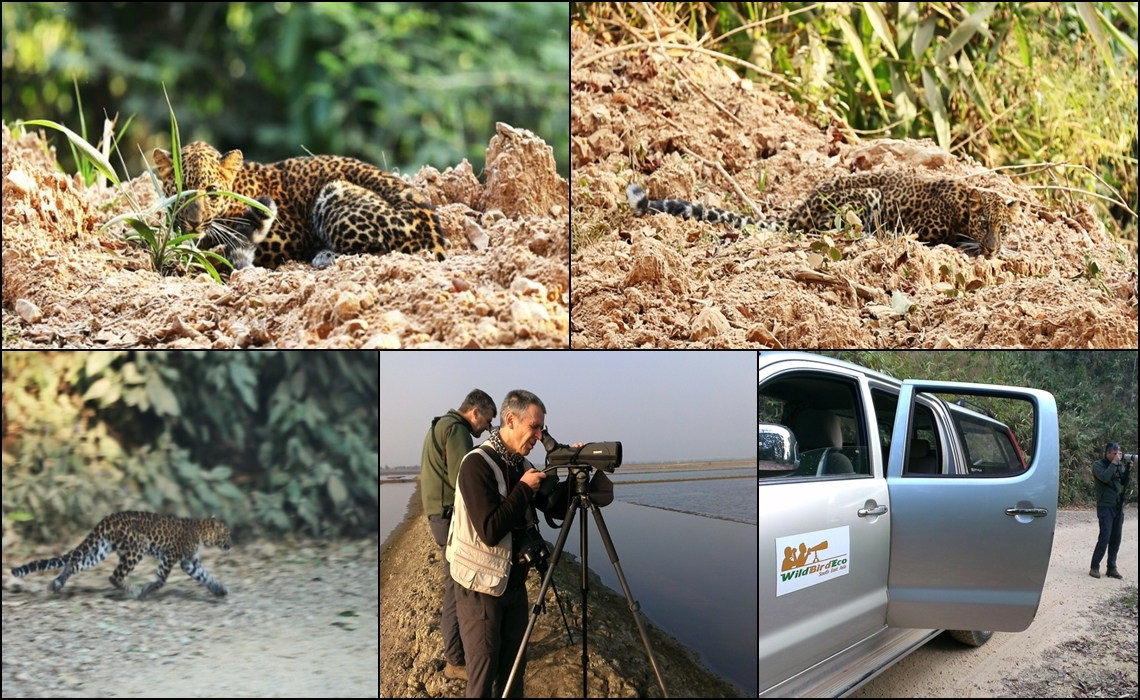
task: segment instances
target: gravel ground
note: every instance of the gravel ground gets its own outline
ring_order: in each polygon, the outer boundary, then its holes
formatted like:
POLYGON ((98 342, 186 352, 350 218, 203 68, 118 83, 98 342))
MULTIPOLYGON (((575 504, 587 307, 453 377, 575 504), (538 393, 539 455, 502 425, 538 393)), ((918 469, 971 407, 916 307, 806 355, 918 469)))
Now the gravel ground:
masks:
MULTIPOLYGON (((58 595, 46 591, 57 572, 37 573, 9 581, 3 596, 3 697, 130 697, 153 698, 219 697, 377 697, 378 539, 237 544, 224 556, 214 547, 201 551, 204 568, 228 587, 229 595, 219 599, 176 567, 164 587, 141 602, 123 597, 107 580, 119 560, 114 554, 99 566, 73 575, 58 595)), ((7 552, 12 567, 57 554, 77 540, 39 549, 26 558, 7 552)), ((146 557, 127 581, 137 584, 153 579, 156 561, 146 557)))

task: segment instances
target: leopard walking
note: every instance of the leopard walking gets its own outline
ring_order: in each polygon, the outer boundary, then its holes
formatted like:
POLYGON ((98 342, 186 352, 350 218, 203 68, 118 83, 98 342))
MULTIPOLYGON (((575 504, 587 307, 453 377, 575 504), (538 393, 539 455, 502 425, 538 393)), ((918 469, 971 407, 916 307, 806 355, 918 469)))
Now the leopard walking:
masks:
POLYGON ((118 551, 121 560, 109 579, 113 585, 140 600, 163 586, 175 562, 179 562, 185 573, 207 587, 215 596, 222 597, 228 595, 228 589, 205 571, 198 558, 198 545, 217 546, 227 553, 231 546, 230 533, 224 522, 216 519, 188 519, 146 512, 125 511, 104 517, 80 545, 63 556, 36 561, 12 570, 12 576, 19 578, 35 572, 64 569, 49 586, 51 593, 61 590, 70 576, 100 563, 113 551, 118 551), (145 555, 159 559, 157 579, 139 590, 125 587, 124 580, 145 555))

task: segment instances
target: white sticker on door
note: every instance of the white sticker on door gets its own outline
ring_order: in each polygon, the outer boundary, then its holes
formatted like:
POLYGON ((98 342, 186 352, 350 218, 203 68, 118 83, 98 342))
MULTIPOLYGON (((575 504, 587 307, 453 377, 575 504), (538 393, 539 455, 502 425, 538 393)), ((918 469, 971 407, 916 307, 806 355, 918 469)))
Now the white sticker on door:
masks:
POLYGON ((776 591, 777 597, 845 575, 849 572, 850 559, 849 528, 846 526, 776 538, 776 570, 777 574, 776 591))

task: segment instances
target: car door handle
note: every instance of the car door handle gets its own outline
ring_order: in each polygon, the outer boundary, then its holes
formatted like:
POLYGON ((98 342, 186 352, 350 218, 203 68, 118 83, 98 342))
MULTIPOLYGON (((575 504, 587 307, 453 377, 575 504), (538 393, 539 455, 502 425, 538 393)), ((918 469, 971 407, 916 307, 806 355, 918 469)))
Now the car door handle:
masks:
POLYGON ((1034 517, 1044 517, 1048 515, 1047 509, 1039 508, 1007 508, 1004 513, 1009 516, 1027 515, 1034 517))
POLYGON ((884 505, 880 505, 875 508, 869 509, 864 508, 857 511, 857 515, 860 517, 875 516, 884 515, 887 511, 887 507, 884 505))

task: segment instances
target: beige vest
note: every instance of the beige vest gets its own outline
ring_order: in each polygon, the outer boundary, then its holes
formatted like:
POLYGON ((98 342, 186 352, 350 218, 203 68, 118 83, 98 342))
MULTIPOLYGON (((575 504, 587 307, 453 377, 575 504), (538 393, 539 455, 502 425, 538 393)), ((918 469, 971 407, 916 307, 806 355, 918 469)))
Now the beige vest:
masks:
MULTIPOLYGON (((457 477, 453 515, 451 520, 445 552, 445 556, 450 565, 451 576, 460 585, 472 591, 499 596, 506 590, 512 558, 512 536, 509 532, 496 546, 488 546, 478 536, 467 510, 457 477)), ((500 495, 505 499, 507 495, 507 488, 501 470, 484 451, 476 447, 464 457, 464 461, 472 454, 478 453, 488 464, 496 478, 500 495)))

